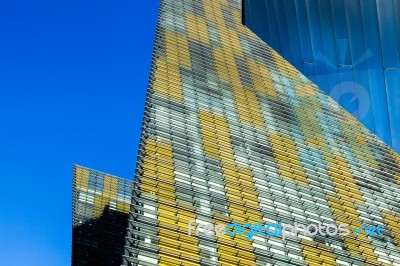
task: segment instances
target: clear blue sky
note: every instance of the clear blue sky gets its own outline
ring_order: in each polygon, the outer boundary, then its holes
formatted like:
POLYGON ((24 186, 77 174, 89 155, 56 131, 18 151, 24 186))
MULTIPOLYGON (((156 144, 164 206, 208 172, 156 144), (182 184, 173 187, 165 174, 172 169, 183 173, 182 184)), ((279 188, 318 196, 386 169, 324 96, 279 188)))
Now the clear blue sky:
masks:
POLYGON ((0 209, 0 265, 11 266, 27 263, 31 266, 70 265, 71 235, 71 185, 72 165, 75 163, 126 178, 133 178, 154 36, 158 5, 158 0, 116 0, 0 0, 0 209))

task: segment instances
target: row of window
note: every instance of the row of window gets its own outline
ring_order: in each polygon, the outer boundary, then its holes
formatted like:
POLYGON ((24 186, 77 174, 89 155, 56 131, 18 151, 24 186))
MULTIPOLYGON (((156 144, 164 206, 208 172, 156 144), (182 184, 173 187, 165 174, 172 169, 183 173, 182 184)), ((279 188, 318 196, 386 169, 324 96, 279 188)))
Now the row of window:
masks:
MULTIPOLYGON (((276 168, 275 163, 271 162, 272 154, 271 152, 268 156, 263 156, 262 152, 257 152, 257 149, 248 146, 245 151, 242 152, 234 147, 234 152, 237 159, 242 159, 249 163, 256 163, 266 164, 276 168)), ((177 148, 178 154, 180 149, 185 149, 182 151, 184 156, 196 158, 196 154, 201 154, 202 150, 198 150, 191 148, 189 149, 185 147, 196 146, 196 145, 190 143, 196 143, 200 144, 207 143, 204 139, 204 141, 193 139, 182 133, 182 140, 175 144, 174 140, 174 148, 177 148)), ((301 163, 302 167, 311 171, 325 168, 325 164, 316 161, 312 161, 314 154, 310 152, 308 153, 302 152, 298 158, 301 163)), ((278 142, 274 152, 277 157, 281 153, 286 156, 282 158, 287 162, 287 166, 281 165, 285 168, 289 167, 289 168, 293 167, 292 158, 297 158, 297 151, 288 148, 287 144, 283 144, 286 146, 281 146, 280 142, 278 142), (279 147, 285 147, 281 151, 279 147)), ((370 180, 372 182, 371 172, 365 172, 370 175, 363 174, 366 170, 359 167, 350 161, 350 167, 353 168, 350 173, 361 177, 365 176, 366 180, 370 180)), ((334 170, 336 169, 340 171, 339 174, 342 174, 342 168, 347 165, 340 161, 334 160, 330 169, 334 170)), ((377 169, 374 169, 375 175, 383 177, 385 175, 391 178, 394 182, 396 178, 377 169)), ((387 183, 381 179, 382 182, 377 186, 389 189, 391 189, 393 183, 387 183)), ((171 136, 175 136, 179 137, 181 135, 175 130, 166 130, 165 132, 171 136)), ((224 146, 230 148, 230 143, 219 142, 219 147, 214 147, 218 150, 222 149, 224 146)), ((165 130, 156 126, 155 129, 158 134, 165 130)), ((335 159, 334 155, 327 158, 335 159)), ((199 159, 204 160, 201 156, 199 159)), ((154 128, 154 127, 149 127, 149 129, 154 128)), ((193 130, 189 131, 193 133, 193 130)), ((365 168, 367 166, 361 166, 365 168)), ((394 189, 398 189, 395 186, 394 189)), ((266 147, 270 146, 264 145, 266 147)))
MULTIPOLYGON (((282 115, 276 116, 271 116, 268 112, 264 112, 264 118, 267 124, 274 123, 281 133, 290 132, 293 136, 297 136, 301 139, 303 135, 300 130, 295 128, 298 126, 293 125, 293 121, 291 121, 290 117, 286 118, 282 115), (277 118, 279 118, 279 122, 278 124, 277 118)), ((168 108, 168 112, 165 114, 167 119, 169 117, 174 117, 176 121, 182 120, 182 114, 186 111, 180 112, 177 109, 175 112, 170 103, 160 103, 163 101, 159 97, 153 101, 159 106, 160 105, 168 108), (179 115, 180 119, 175 117, 179 115), (177 115, 173 115, 174 112, 177 115)), ((364 138, 368 141, 368 145, 373 151, 378 150, 384 152, 382 157, 391 156, 387 152, 387 147, 383 146, 381 142, 377 141, 376 138, 371 138, 370 136, 363 134, 364 138)), ((339 133, 339 134, 334 132, 338 132, 338 128, 333 128, 332 132, 341 138, 334 142, 331 141, 331 146, 336 146, 340 147, 344 144, 338 140, 343 139, 350 143, 354 146, 360 144, 356 138, 351 138, 339 133)), ((197 101, 188 101, 185 105, 185 110, 189 111, 192 107, 196 108, 201 100, 197 101)), ((310 134, 314 137, 322 137, 327 138, 327 136, 319 135, 317 131, 310 127, 306 133, 310 134)), ((225 108, 221 108, 221 113, 226 113, 226 117, 232 118, 232 115, 236 114, 234 110, 230 114, 229 109, 225 108)), ((320 124, 320 125, 324 132, 328 132, 332 125, 328 125, 329 120, 326 121, 327 124, 320 124)), ((214 108, 219 105, 215 100, 208 103, 214 108)), ((230 120, 229 124, 233 126, 238 123, 230 120)), ((191 120, 185 120, 186 124, 190 124, 191 120)), ((363 150, 359 152, 365 153, 363 150)), ((165 119, 160 119, 160 121, 165 120, 165 119)), ((302 125, 302 126, 304 130, 304 126, 302 125)), ((245 134, 248 135, 252 134, 245 134)))
MULTIPOLYGON (((185 129, 191 126, 191 131, 195 126, 196 128, 196 124, 191 122, 192 119, 189 120, 188 117, 186 123, 181 122, 173 116, 171 114, 160 112, 156 111, 162 115, 159 120, 161 124, 162 122, 160 121, 167 121, 172 124, 178 124, 185 129)), ((237 133, 235 132, 242 132, 241 136, 242 138, 246 137, 247 139, 252 138, 253 138, 253 141, 257 138, 259 134, 257 132, 249 130, 244 127, 240 127, 236 126, 233 122, 229 122, 229 127, 231 128, 232 136, 234 138, 237 133), (253 134, 255 136, 253 137, 252 137, 253 134)), ((343 146, 336 144, 336 147, 333 143, 332 145, 332 149, 336 150, 338 153, 342 150, 339 148, 343 146)), ((384 157, 379 161, 383 161, 384 159, 393 161, 389 154, 381 156, 384 157)), ((387 163, 390 168, 393 168, 393 164, 389 161, 384 162, 387 163)), ((304 146, 304 142, 302 143, 297 143, 298 147, 304 146)), ((301 139, 301 135, 297 135, 297 139, 299 140, 301 139)), ((358 149, 354 149, 357 153, 361 155, 361 151, 359 152, 358 153, 358 149)), ((324 140, 328 142, 330 140, 325 137, 324 140)), ((279 132, 285 133, 285 131, 283 130, 279 130, 279 132)), ((339 141, 341 139, 337 139, 335 143, 339 141)), ((182 116, 178 119, 183 120, 182 116)), ((368 159, 372 159, 371 157, 368 159)))
MULTIPOLYGON (((289 214, 289 216, 294 214, 298 218, 310 216, 306 213, 312 211, 315 215, 330 216, 330 212, 328 206, 346 206, 346 201, 335 201, 340 203, 333 204, 331 197, 329 204, 324 200, 324 194, 318 193, 314 193, 310 195, 308 191, 304 189, 304 192, 298 191, 288 188, 283 189, 277 184, 269 184, 269 186, 265 186, 265 182, 257 186, 258 180, 256 180, 256 184, 258 195, 258 199, 265 210, 278 210, 281 214, 285 213, 289 214), (301 212, 296 215, 296 211, 300 211, 301 212), (288 201, 293 203, 287 204, 288 201)), ((213 179, 212 182, 203 181, 199 178, 193 179, 190 183, 188 177, 185 181, 183 174, 175 175, 175 183, 170 183, 170 189, 174 190, 174 194, 178 197, 182 194, 182 197, 188 196, 190 203, 190 198, 193 193, 202 193, 216 197, 216 195, 220 195, 221 198, 224 198, 224 194, 229 194, 229 191, 225 192, 225 187, 230 185, 227 182, 223 183, 213 179)), ((372 212, 368 211, 369 213, 365 212, 359 215, 365 220, 370 221, 379 222, 383 225, 383 221, 379 214, 379 211, 372 212)), ((145 176, 142 180, 146 180, 149 176, 145 176)), ((333 191, 328 191, 334 196, 333 191)), ((221 206, 227 203, 223 201, 221 206)), ((158 186, 153 184, 156 188, 158 186)), ((318 219, 318 217, 313 218, 318 219)))
MULTIPOLYGON (((268 247, 272 248, 275 250, 280 250, 285 244, 292 247, 289 249, 284 249, 280 252, 287 255, 286 251, 289 253, 294 250, 295 246, 297 250, 301 250, 301 246, 300 249, 296 238, 288 238, 287 242, 282 242, 280 238, 272 238, 268 240, 261 238, 255 238, 252 242, 253 247, 261 248, 267 250, 268 250, 268 247), (273 242, 273 245, 269 246, 267 242, 273 242)), ((392 254, 392 259, 396 257, 396 251, 389 252, 383 248, 386 246, 381 247, 376 247, 376 251, 382 250, 379 253, 386 254, 392 254)), ((154 210, 154 207, 149 207, 150 202, 146 202, 142 208, 138 206, 137 210, 146 211, 154 210)), ((330 245, 334 246, 335 253, 339 253, 342 249, 340 246, 340 240, 335 244, 331 243, 330 245)), ((157 222, 151 222, 154 217, 149 213, 147 217, 146 223, 150 223, 157 224, 157 222)), ((180 223, 185 224, 193 217, 187 217, 188 218, 180 223)), ((171 226, 175 223, 174 216, 171 216, 171 226)), ((349 257, 348 253, 343 251, 341 255, 349 257)), ((144 223, 139 221, 138 226, 142 227, 144 223)), ((230 250, 237 252, 237 247, 234 247, 230 250)), ((178 233, 171 231, 170 235, 171 234, 177 235, 178 233)), ((168 209, 172 212, 176 212, 176 209, 168 209)), ((150 242, 157 243, 155 239, 150 242)), ((158 230, 163 230, 159 225, 158 230)), ((210 241, 212 243, 215 241, 211 238, 210 241)), ((315 245, 315 242, 310 242, 310 244, 315 245)), ((154 229, 152 235, 154 235, 154 232, 158 229, 154 229)), ((349 258, 343 258, 345 262, 349 258)), ((168 215, 166 217, 164 214, 164 219, 167 219, 168 215)), ((198 218, 198 222, 202 219, 204 218, 198 218)), ((266 222, 274 222, 270 220, 266 222)), ((301 253, 297 254, 301 257, 301 253)), ((206 219, 204 222, 208 222, 206 219)), ((383 259, 387 259, 385 256, 383 259)), ((218 254, 215 255, 218 256, 218 254)))
MULTIPOLYGON (((351 194, 353 191, 359 193, 355 184, 350 182, 344 177, 337 175, 333 172, 320 173, 312 172, 307 172, 309 183, 308 193, 312 192, 315 189, 319 189, 321 188, 329 191, 336 192, 334 188, 349 190, 351 194), (331 183, 330 179, 334 177, 335 183, 331 183)), ((203 162, 200 160, 190 160, 193 162, 189 164, 181 160, 178 160, 178 156, 175 155, 175 160, 174 165, 180 172, 184 172, 194 176, 203 176, 206 180, 212 178, 216 180, 221 179, 221 170, 218 165, 214 166, 210 163, 213 161, 203 162), (201 167, 198 165, 204 165, 201 167), (192 165, 196 168, 190 166, 192 165)), ((390 209, 399 210, 399 206, 394 203, 398 201, 398 193, 385 188, 385 193, 368 190, 362 191, 365 199, 373 201, 384 206, 388 205, 390 209)), ((276 180, 278 186, 283 186, 278 175, 272 173, 276 172, 275 168, 264 165, 263 168, 258 167, 253 161, 251 165, 252 172, 262 185, 268 186, 268 184, 264 184, 261 180, 267 180, 272 181, 276 180)), ((176 149, 175 154, 180 154, 176 149)), ((360 184, 361 181, 357 182, 360 184)))

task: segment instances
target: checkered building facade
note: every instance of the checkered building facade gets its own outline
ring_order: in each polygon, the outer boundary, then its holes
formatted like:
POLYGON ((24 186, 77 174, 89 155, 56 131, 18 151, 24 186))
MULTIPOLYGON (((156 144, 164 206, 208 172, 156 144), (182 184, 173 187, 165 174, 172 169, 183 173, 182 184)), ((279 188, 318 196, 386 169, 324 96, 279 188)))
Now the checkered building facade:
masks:
POLYGON ((240 0, 161 0, 137 168, 123 265, 387 265, 400 265, 400 156, 379 139, 242 24, 242 4, 240 0), (278 237, 255 237, 249 242, 242 236, 188 236, 188 222, 195 219, 197 223, 226 224, 237 222, 242 224, 259 222, 307 225, 311 223, 333 224, 348 223, 352 229, 363 225, 380 225, 385 228, 383 236, 371 237, 364 235, 306 237, 301 234, 289 236, 284 240, 278 237))

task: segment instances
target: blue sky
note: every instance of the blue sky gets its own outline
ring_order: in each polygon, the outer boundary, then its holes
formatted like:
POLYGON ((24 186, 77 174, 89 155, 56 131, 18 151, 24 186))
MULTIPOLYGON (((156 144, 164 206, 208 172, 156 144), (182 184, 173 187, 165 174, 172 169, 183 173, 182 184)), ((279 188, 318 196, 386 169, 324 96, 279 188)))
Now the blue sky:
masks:
POLYGON ((0 201, 0 265, 20 265, 24 261, 28 261, 30 266, 61 265, 70 265, 71 233, 71 185, 72 165, 75 163, 126 178, 133 178, 151 56, 158 6, 158 0, 135 1, 75 0, 1 0, 0 5, 0 201))

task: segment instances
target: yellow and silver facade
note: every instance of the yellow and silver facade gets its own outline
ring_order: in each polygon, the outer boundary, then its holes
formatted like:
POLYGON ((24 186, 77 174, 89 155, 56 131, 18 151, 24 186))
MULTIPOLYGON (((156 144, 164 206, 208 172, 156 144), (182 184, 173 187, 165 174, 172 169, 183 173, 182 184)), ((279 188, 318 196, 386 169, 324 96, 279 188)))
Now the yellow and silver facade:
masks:
POLYGON ((74 164, 73 171, 73 226, 77 226, 89 220, 99 218, 102 214, 105 208, 108 207, 113 210, 123 213, 130 213, 131 190, 133 181, 121 178, 105 173, 74 164))
POLYGON ((242 24, 242 4, 240 0, 161 0, 135 183, 123 265, 354 265, 400 265, 400 157, 354 118, 242 24), (275 237, 256 237, 249 241, 243 236, 225 236, 188 235, 188 223, 192 220, 201 223, 217 224, 237 222, 241 224, 263 222, 307 225, 311 223, 334 224, 347 223, 352 228, 368 225, 379 225, 385 228, 383 236, 372 237, 364 235, 306 237, 300 234, 289 236, 285 240, 275 237))

